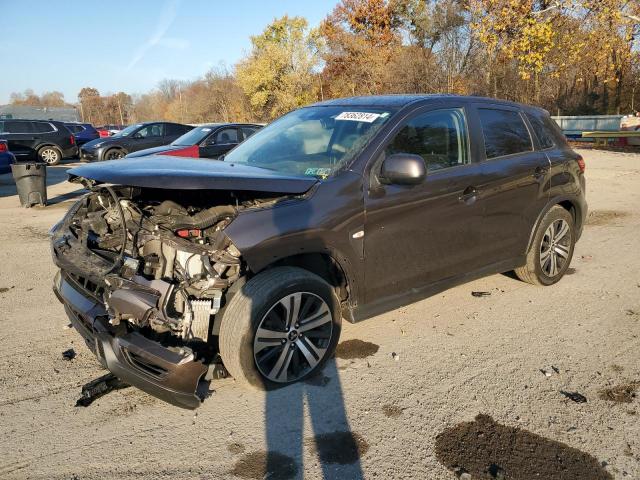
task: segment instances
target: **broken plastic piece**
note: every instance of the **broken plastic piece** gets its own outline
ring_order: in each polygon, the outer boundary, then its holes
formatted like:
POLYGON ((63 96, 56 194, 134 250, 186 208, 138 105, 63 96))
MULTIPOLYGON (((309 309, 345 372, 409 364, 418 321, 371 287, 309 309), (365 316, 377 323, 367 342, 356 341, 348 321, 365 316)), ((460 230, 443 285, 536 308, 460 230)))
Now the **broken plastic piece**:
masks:
POLYGON ((74 349, 72 348, 71 348, 67 350, 61 353, 64 360, 70 361, 74 358, 76 357, 76 353, 74 349))
POLYGON ((129 386, 129 385, 123 382, 113 374, 109 373, 87 383, 82 387, 81 396, 77 401, 75 407, 81 406, 86 407, 90 405, 93 401, 114 390, 125 388, 129 386))
POLYGON ((491 294, 491 292, 483 291, 472 291, 472 295, 475 297, 483 297, 490 296, 491 294))
POLYGON ((574 392, 560 391, 560 393, 576 403, 585 403, 587 402, 587 398, 583 395, 577 392, 574 392))

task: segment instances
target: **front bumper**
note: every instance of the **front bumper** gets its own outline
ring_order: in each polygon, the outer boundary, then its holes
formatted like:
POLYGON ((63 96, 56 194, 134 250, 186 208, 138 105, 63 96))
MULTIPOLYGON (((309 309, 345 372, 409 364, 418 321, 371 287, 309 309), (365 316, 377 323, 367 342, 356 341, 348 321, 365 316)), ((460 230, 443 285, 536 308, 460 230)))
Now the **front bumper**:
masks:
POLYGON ((167 402, 183 408, 194 409, 200 405, 202 400, 196 393, 200 382, 208 369, 206 365, 195 358, 194 353, 187 349, 170 349, 135 332, 116 332, 115 328, 109 324, 108 314, 103 303, 95 295, 96 286, 79 277, 69 275, 61 270, 56 276, 54 282, 54 292, 63 305, 70 320, 102 365, 123 381, 167 402))
POLYGON ((98 161, 99 159, 99 150, 97 149, 85 149, 82 145, 79 150, 79 156, 80 160, 87 161, 98 161))

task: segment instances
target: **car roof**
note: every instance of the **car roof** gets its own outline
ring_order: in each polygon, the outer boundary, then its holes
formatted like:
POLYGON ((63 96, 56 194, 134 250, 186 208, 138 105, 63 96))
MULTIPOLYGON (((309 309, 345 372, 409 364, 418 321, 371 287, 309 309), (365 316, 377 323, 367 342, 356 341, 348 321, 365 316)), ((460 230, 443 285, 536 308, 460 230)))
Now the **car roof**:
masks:
POLYGON ((486 97, 445 94, 392 94, 388 95, 358 96, 333 99, 315 103, 309 106, 332 106, 365 107, 384 107, 398 109, 417 103, 427 103, 431 101, 435 102, 445 100, 460 100, 466 103, 472 102, 498 104, 511 106, 515 106, 521 108, 536 108, 510 101, 486 97))

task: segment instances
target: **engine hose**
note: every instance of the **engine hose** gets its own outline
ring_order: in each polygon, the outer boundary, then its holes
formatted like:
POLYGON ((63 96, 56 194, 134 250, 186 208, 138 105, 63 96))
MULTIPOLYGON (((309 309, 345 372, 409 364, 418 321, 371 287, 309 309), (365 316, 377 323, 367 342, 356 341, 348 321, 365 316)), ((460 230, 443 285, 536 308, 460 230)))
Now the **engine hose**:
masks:
POLYGON ((222 205, 203 210, 192 216, 186 215, 174 215, 161 218, 155 215, 152 219, 161 224, 174 229, 181 228, 193 228, 204 229, 213 225, 222 219, 234 216, 236 213, 236 209, 228 205, 222 205))
POLYGON ((104 186, 105 190, 110 194, 114 201, 117 206, 121 221, 122 231, 122 244, 120 252, 112 267, 105 273, 107 274, 113 272, 117 268, 122 265, 125 253, 127 238, 126 220, 125 216, 124 211, 115 191, 109 186, 104 186))

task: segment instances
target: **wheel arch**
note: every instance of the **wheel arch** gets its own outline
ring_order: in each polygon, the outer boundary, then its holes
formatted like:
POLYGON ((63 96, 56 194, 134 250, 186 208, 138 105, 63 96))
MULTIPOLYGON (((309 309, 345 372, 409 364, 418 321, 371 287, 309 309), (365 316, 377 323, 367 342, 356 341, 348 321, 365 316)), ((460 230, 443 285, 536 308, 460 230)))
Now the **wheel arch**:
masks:
POLYGON ((530 233, 526 252, 530 249, 538 227, 543 218, 550 209, 557 205, 560 206, 569 212, 572 216, 577 232, 581 232, 583 225, 583 214, 582 207, 577 199, 567 196, 565 197, 557 197, 550 200, 540 212, 533 226, 530 233))
POLYGON ((272 268, 283 266, 293 266, 306 270, 323 278, 335 291, 341 305, 343 317, 353 323, 352 307, 357 303, 358 290, 354 275, 346 258, 341 258, 338 252, 328 251, 314 251, 295 254, 279 258, 255 270, 248 265, 249 269, 253 275, 272 268))
POLYGON ((120 145, 109 145, 111 146, 106 146, 102 151, 100 157, 99 155, 100 160, 105 160, 106 155, 109 151, 114 150, 121 150, 125 155, 129 153, 127 149, 120 145))

